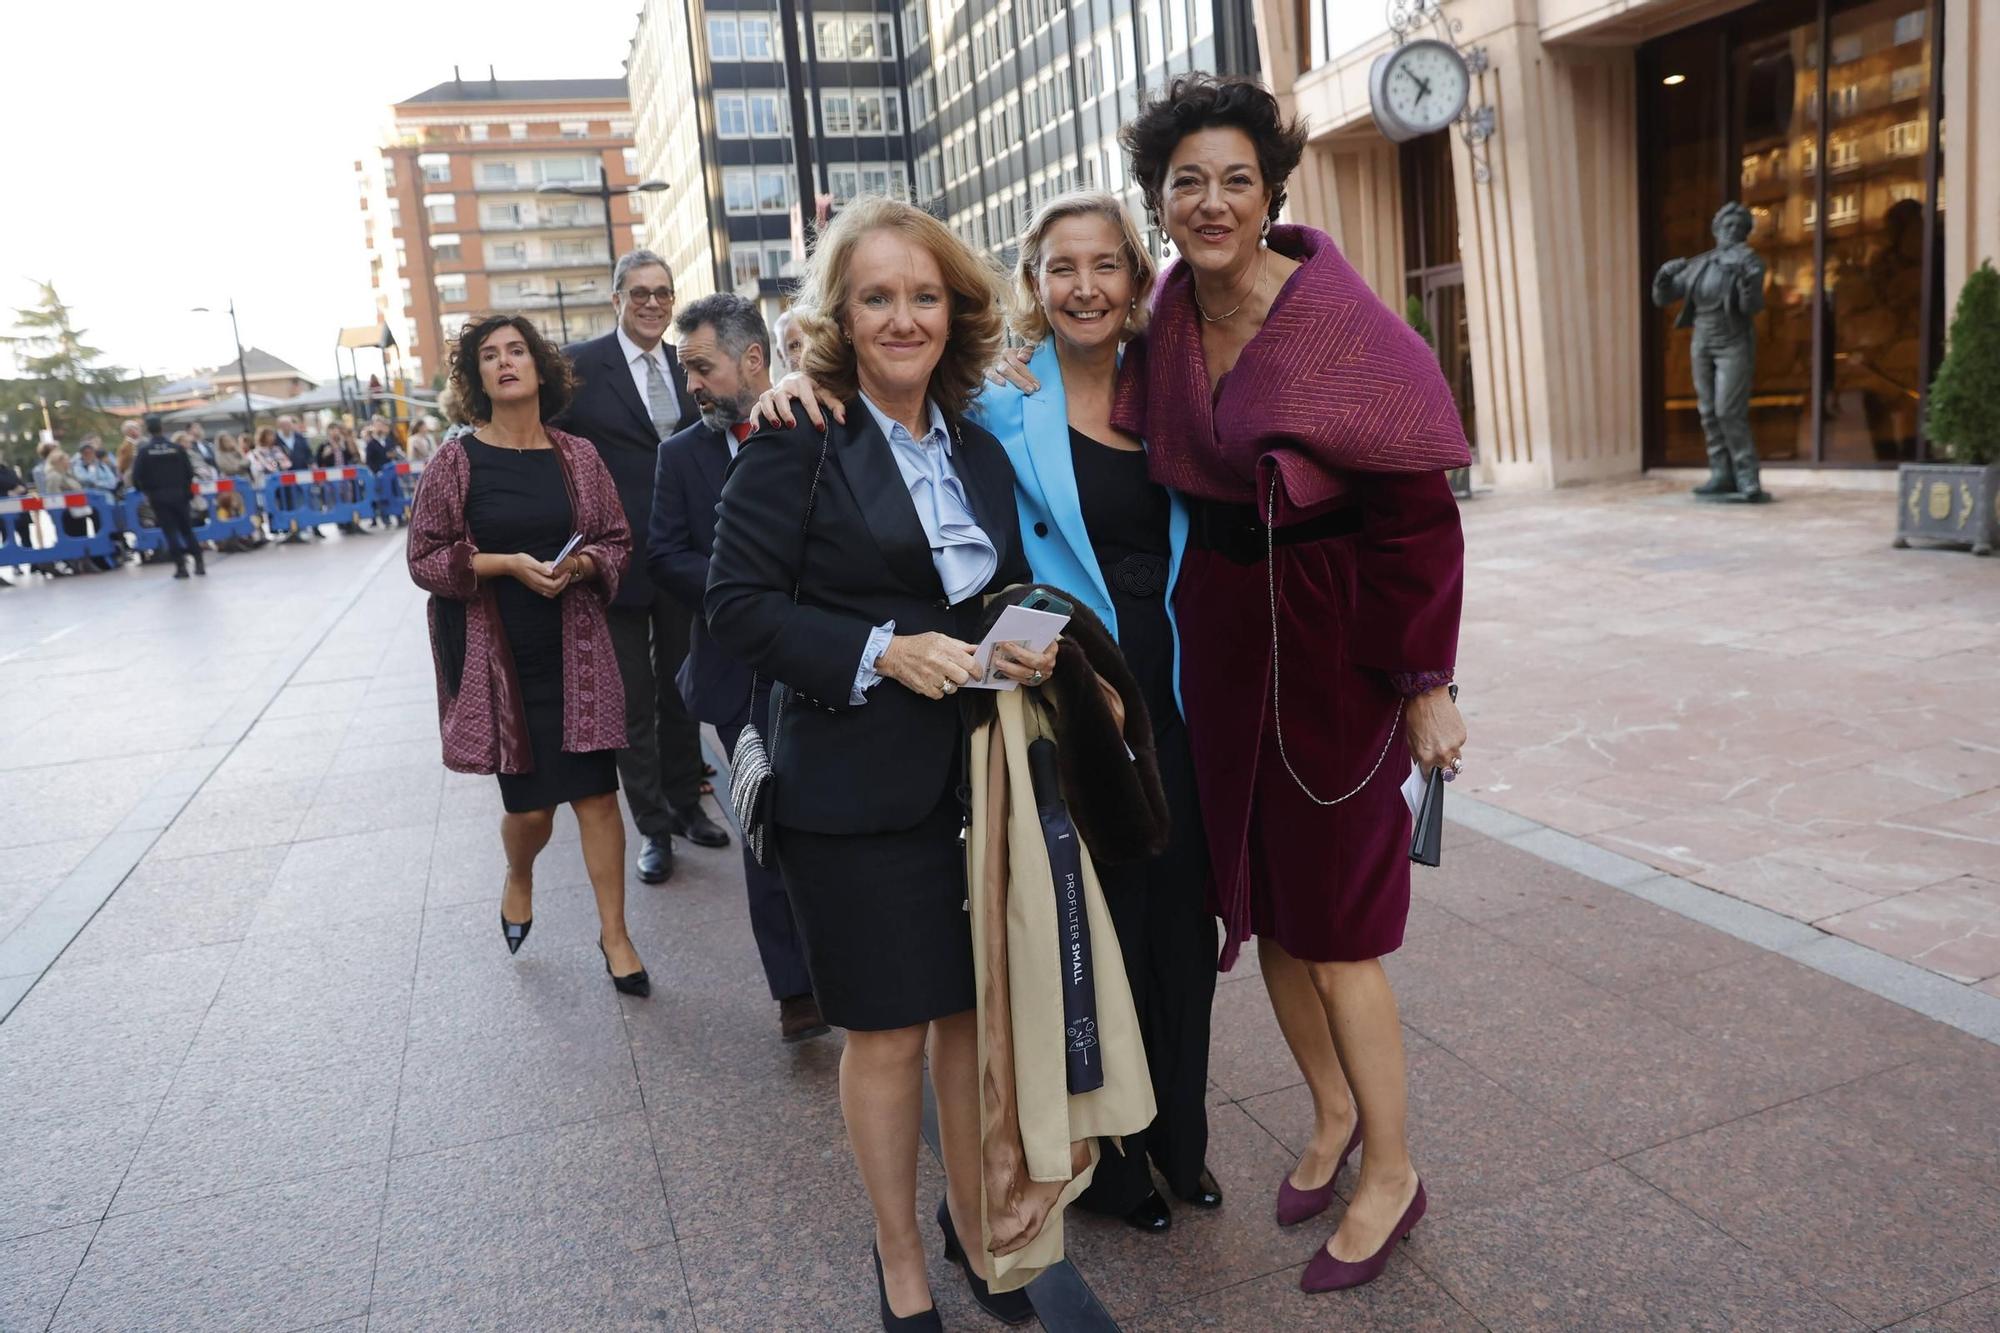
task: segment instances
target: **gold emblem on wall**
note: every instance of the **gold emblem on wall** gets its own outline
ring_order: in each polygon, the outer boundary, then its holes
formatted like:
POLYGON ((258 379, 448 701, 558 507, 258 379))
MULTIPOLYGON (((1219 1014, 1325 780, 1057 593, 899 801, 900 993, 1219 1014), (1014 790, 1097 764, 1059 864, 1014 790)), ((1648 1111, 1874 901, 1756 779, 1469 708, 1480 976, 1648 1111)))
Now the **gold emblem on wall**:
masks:
POLYGON ((1929 485, 1927 509, 1929 518, 1935 521, 1943 521, 1950 517, 1953 507, 1950 483, 1945 481, 1934 481, 1929 485))
POLYGON ((1921 480, 1912 478, 1909 485, 1906 501, 1906 506, 1910 521, 1914 524, 1919 518, 1920 503, 1922 488, 1921 480))
POLYGON ((1960 485, 1962 508, 1957 524, 1957 528, 1964 529, 1973 515, 1975 507, 1975 499, 1972 489, 1968 483, 1961 481, 1960 485))

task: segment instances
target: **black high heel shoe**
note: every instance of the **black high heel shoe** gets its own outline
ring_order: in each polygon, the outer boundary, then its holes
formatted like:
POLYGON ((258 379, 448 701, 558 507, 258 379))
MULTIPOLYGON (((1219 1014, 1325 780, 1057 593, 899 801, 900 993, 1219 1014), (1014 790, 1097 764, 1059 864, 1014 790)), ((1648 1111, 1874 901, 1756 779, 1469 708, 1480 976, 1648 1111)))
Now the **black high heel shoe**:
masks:
POLYGON ((1023 1324, 1036 1317, 1036 1311, 1023 1289, 998 1294, 991 1291, 987 1282, 975 1273, 957 1237, 946 1200, 940 1200, 937 1211, 937 1220, 944 1237, 944 1254, 948 1260, 957 1264, 963 1272, 974 1300, 984 1312, 1009 1325, 1023 1324))
POLYGON ((873 1252, 882 1326, 886 1333, 943 1333, 944 1326, 935 1307, 907 1316, 897 1316, 892 1312, 886 1292, 886 1284, 878 1247, 873 1252))
POLYGON ((622 994, 643 998, 650 996, 650 981, 648 973, 643 967, 635 972, 621 976, 613 973, 607 953, 600 938, 600 952, 604 957, 607 974, 611 976, 615 989, 622 994))
POLYGON ((500 918, 504 940, 511 954, 516 954, 525 942, 532 927, 532 917, 525 921, 517 923, 508 921, 502 911, 500 918))

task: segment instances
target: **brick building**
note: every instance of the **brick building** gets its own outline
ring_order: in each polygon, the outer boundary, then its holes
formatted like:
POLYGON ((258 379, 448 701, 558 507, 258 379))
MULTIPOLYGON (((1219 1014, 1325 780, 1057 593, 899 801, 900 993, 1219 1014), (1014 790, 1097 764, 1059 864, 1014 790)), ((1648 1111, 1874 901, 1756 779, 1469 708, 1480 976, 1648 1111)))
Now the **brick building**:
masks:
POLYGON ((631 117, 625 79, 498 80, 462 78, 455 67, 453 78, 394 105, 389 137, 376 160, 359 164, 361 208, 378 314, 395 334, 419 382, 434 380, 446 367, 448 342, 467 318, 491 312, 525 312, 552 338, 571 340, 606 332, 613 326, 609 274, 616 254, 634 246, 644 196, 613 197, 608 231, 603 200, 542 192, 543 185, 620 186, 635 182, 631 117))

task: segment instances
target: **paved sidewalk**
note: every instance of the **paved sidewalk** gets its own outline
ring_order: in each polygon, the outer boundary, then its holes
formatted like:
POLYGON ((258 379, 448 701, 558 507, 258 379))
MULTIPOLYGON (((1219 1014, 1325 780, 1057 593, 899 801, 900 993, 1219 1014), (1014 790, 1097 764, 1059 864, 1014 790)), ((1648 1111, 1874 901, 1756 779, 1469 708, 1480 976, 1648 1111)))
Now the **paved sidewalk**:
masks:
MULTIPOLYGON (((604 978, 573 822, 566 815, 541 864, 534 937, 516 959, 497 937, 497 790, 439 767, 421 601, 383 538, 215 561, 205 584, 168 584, 152 569, 10 593, 0 667, 11 744, 0 754, 0 959, 25 960, 89 893, 109 898, 36 982, 0 1030, 0 1329, 865 1329, 874 1326, 865 1202, 848 1157, 835 1097, 838 1038, 783 1048, 746 924, 737 854, 686 848, 670 885, 631 888, 631 924, 657 984, 650 1001, 621 1000, 604 978)), ((1533 710, 1551 739, 1573 726, 1628 764, 1677 771, 1671 753, 1624 756, 1597 712, 1646 668, 1686 675, 1643 637, 1608 666, 1590 645, 1617 630, 1619 611, 1542 606, 1586 582, 1551 566, 1563 533, 1635 606, 1651 552, 1622 539, 1640 522, 1709 524, 1633 487, 1472 505, 1473 588, 1464 672, 1477 740, 1486 797, 1553 826, 1525 833, 1497 812, 1449 829, 1444 869, 1420 873, 1408 944, 1391 962, 1409 1034, 1413 1140, 1433 1209, 1383 1282, 1358 1293, 1304 1298, 1295 1283, 1325 1227, 1276 1228, 1271 1199, 1311 1116, 1248 958, 1217 994, 1211 1159, 1228 1201, 1156 1238, 1079 1217, 1070 1252, 1089 1301, 1125 1330, 1356 1328, 1986 1329, 2000 1323, 2000 1048, 1656 902, 1686 884, 1663 874, 1611 886, 1545 858, 1593 830, 1526 803, 1536 783, 1584 798, 1589 783, 1530 777, 1533 710)), ((1867 563, 1855 497, 1812 497, 1767 511, 1867 563)), ((1999 570, 1885 550, 1883 565, 1910 559, 1975 602, 1999 570)), ((949 1328, 986 1327, 934 1251, 931 1278, 949 1328)), ((923 1198, 942 1187, 926 1157, 923 1198)))

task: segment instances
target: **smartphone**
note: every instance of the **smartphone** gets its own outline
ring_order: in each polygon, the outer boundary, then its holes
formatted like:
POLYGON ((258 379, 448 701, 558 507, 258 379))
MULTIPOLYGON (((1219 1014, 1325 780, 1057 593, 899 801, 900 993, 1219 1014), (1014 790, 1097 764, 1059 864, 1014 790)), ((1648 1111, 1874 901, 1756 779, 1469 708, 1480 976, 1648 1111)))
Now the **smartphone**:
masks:
POLYGON ((1042 611, 1067 617, 1074 616, 1074 607, 1070 602, 1043 587, 1036 587, 1020 604, 1024 609, 1042 611))

